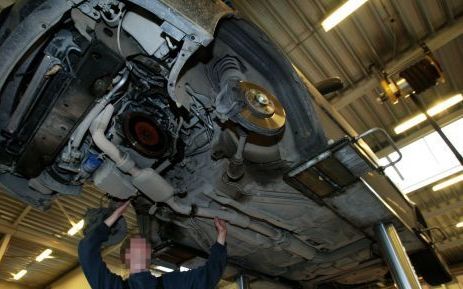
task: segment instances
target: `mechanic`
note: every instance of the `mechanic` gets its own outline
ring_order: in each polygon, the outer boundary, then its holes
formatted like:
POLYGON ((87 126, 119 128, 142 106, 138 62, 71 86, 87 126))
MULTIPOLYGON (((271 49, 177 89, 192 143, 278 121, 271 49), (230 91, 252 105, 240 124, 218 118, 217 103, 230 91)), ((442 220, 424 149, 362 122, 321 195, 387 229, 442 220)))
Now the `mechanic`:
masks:
POLYGON ((214 219, 215 226, 218 234, 216 243, 211 247, 209 257, 205 265, 196 269, 183 272, 176 271, 164 274, 162 277, 156 277, 152 275, 148 268, 151 263, 151 248, 150 243, 140 236, 128 237, 121 248, 121 258, 124 264, 126 264, 130 270, 130 275, 127 280, 123 280, 120 276, 110 272, 106 265, 103 261, 100 252, 101 244, 108 239, 110 228, 122 215, 131 201, 127 201, 113 212, 103 223, 98 226, 80 241, 78 248, 79 258, 83 271, 92 289, 142 289, 146 288, 153 289, 210 289, 215 288, 222 274, 226 264, 226 256, 227 256, 225 243, 227 232, 225 221, 217 218, 214 219))

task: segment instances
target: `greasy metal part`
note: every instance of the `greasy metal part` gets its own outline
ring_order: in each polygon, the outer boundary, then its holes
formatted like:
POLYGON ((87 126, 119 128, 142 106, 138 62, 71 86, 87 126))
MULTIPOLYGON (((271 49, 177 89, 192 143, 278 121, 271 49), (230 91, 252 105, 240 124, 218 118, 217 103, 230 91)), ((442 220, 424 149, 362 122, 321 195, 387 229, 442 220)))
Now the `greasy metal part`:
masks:
POLYGON ((178 106, 185 106, 188 110, 190 103, 190 99, 179 98, 176 93, 177 83, 178 77, 187 60, 202 46, 207 46, 214 38, 214 34, 216 26, 220 19, 228 15, 232 15, 233 11, 221 1, 199 0, 201 1, 175 0, 128 0, 131 2, 144 8, 184 33, 185 33, 184 42, 173 67, 170 72, 168 79, 168 93, 178 106))
MULTIPOLYGON (((26 176, 37 177, 43 169, 55 161, 56 157, 66 143, 72 130, 82 117, 86 117, 85 113, 91 106, 97 96, 89 93, 88 89, 97 79, 112 74, 119 69, 121 64, 116 56, 110 53, 102 53, 107 48, 99 43, 95 43, 87 51, 79 62, 79 66, 76 70, 76 78, 71 78, 61 72, 49 81, 47 88, 41 95, 31 114, 19 131, 18 141, 26 142, 30 137, 30 142, 25 147, 17 164, 17 168, 26 176), (43 117, 32 122, 32 117, 37 118, 43 113, 43 117), (97 59, 93 58, 96 53, 102 56, 97 59)), ((16 142, 11 145, 13 147, 16 142)))
POLYGON ((53 56, 46 55, 42 60, 38 68, 35 73, 15 110, 12 115, 5 130, 10 134, 14 133, 25 116, 26 113, 30 110, 34 103, 37 99, 36 97, 38 93, 40 93, 42 87, 48 80, 47 74, 50 69, 56 65, 60 65, 61 61, 53 56))
POLYGON ((84 14, 85 14, 97 21, 102 18, 109 24, 113 24, 111 20, 114 19, 118 19, 122 12, 121 12, 124 5, 117 0, 103 0, 105 1, 97 0, 88 0, 78 7, 84 14), (114 11, 112 11, 111 6, 119 6, 119 15, 114 15, 114 11), (110 15, 109 18, 104 13, 110 15))
POLYGON ((247 106, 252 112, 255 116, 263 118, 268 118, 273 116, 275 112, 275 105, 264 92, 253 89, 251 89, 245 93, 245 99, 247 106))
POLYGON ((155 158, 160 157, 165 154, 171 144, 170 138, 155 121, 152 116, 142 112, 129 112, 124 115, 123 126, 124 134, 128 140, 129 144, 138 152, 143 155, 150 158, 155 158))
POLYGON ((37 209, 44 211, 50 208, 51 203, 52 199, 52 195, 45 195, 35 190, 30 188, 29 184, 27 179, 20 177, 10 173, 4 173, 0 175, 0 186, 1 190, 7 194, 24 202, 32 206, 37 209))
POLYGON ((439 135, 460 163, 462 166, 463 164, 463 157, 460 153, 455 147, 442 130, 438 123, 427 113, 427 110, 425 106, 417 94, 414 93, 410 95, 410 98, 419 109, 426 117, 427 121, 439 135))
POLYGON ((192 41, 190 37, 189 39, 185 39, 185 40, 176 60, 174 65, 171 70, 168 79, 168 85, 167 89, 170 96, 177 104, 177 106, 184 106, 189 109, 190 102, 190 98, 185 98, 179 99, 176 92, 178 77, 183 67, 187 61, 201 46, 198 42, 192 41))
POLYGON ((290 171, 288 174, 289 177, 293 177, 299 174, 313 166, 318 163, 330 157, 332 153, 330 152, 332 151, 327 151, 323 153, 322 153, 314 158, 306 162, 290 171))
POLYGON ((375 228, 375 233, 391 273, 396 284, 399 289, 421 289, 421 286, 418 280, 418 278, 405 251, 398 234, 393 225, 380 223, 375 228))
POLYGON ((95 20, 89 17, 80 10, 75 8, 74 8, 72 9, 71 10, 71 19, 73 20, 74 26, 88 41, 92 41, 92 37, 89 32, 95 30, 96 22, 95 20))
POLYGON ((116 84, 105 96, 101 98, 87 114, 74 131, 69 140, 69 146, 71 151, 67 151, 63 154, 63 158, 67 160, 71 160, 73 158, 72 153, 73 151, 77 150, 80 146, 84 136, 87 132, 92 122, 111 100, 114 95, 125 85, 130 75, 130 72, 127 68, 122 75, 120 79, 116 84))
POLYGON ((200 44, 206 47, 213 39, 216 26, 220 19, 228 15, 233 14, 233 11, 221 1, 199 0, 195 1, 183 0, 128 0, 131 2, 142 7, 151 12, 163 20, 165 20, 189 36, 191 40, 200 44))
POLYGON ((262 132, 270 134, 278 133, 284 127, 286 120, 286 114, 284 108, 277 98, 264 88, 256 84, 244 81, 240 81, 239 84, 240 93, 245 105, 239 113, 238 122, 248 129, 257 128, 257 133, 262 132))
POLYGON ((9 36, 0 46, 0 89, 3 87, 9 75, 23 55, 44 35, 61 19, 63 15, 75 5, 83 1, 84 0, 75 0, 71 1, 61 0, 48 0, 43 3, 35 10, 23 20, 9 36))
POLYGON ((231 158, 227 169, 227 174, 230 179, 234 181, 238 180, 244 176, 245 170, 243 155, 244 150, 247 138, 247 136, 244 132, 240 132, 240 136, 238 144, 235 155, 231 158))

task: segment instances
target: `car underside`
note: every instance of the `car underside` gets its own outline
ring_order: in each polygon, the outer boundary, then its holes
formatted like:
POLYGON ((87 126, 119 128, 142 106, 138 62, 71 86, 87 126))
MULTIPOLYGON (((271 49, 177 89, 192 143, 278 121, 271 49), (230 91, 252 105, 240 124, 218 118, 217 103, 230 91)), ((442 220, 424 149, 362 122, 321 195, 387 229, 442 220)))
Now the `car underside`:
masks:
POLYGON ((312 95, 320 93, 309 83, 304 83, 284 55, 260 29, 238 16, 221 1, 132 0, 128 1, 108 0, 43 0, 39 1, 19 1, 2 21, 0 29, 0 183, 4 191, 44 211, 55 197, 80 194, 83 184, 90 182, 116 201, 132 198, 142 233, 159 249, 168 243, 205 252, 214 240, 213 217, 217 216, 229 222, 228 250, 231 265, 271 278, 297 282, 306 286, 331 282, 348 285, 389 280, 388 270, 377 244, 374 227, 380 223, 394 223, 412 260, 425 256, 435 262, 441 273, 416 271, 430 283, 439 284, 449 276, 430 241, 426 225, 417 208, 405 198, 383 174, 383 170, 362 143, 362 137, 346 137, 333 141, 327 139, 316 111, 312 95))

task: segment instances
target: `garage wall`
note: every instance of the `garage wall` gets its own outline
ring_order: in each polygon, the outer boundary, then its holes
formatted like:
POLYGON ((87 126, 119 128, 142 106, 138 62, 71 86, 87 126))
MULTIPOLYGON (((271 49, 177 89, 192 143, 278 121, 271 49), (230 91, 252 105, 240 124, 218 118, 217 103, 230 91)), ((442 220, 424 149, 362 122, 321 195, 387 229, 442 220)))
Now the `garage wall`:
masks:
MULTIPOLYGON (((53 283, 46 287, 46 289, 77 289, 75 288, 84 289, 91 289, 91 288, 86 279, 82 271, 81 267, 77 267, 77 268, 71 271, 53 283)), ((108 267, 111 272, 124 276, 126 274, 125 270, 120 267, 114 266, 109 265, 108 267)), ((28 289, 26 288, 7 288, 9 289, 28 289)), ((6 289, 6 288, 2 288, 0 285, 0 289, 6 289)))
POLYGON ((86 289, 91 289, 91 288, 86 279, 80 267, 78 267, 67 274, 47 287, 47 289, 69 289, 73 288, 86 289))
POLYGON ((17 284, 13 282, 8 282, 0 280, 0 289, 31 289, 31 288, 26 286, 17 284))

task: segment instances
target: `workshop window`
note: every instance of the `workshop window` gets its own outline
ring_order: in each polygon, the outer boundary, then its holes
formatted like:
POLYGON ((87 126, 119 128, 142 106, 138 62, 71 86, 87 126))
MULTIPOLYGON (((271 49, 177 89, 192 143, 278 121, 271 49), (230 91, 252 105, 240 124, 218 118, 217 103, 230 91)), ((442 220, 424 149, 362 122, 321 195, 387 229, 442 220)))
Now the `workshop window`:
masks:
MULTIPOLYGON (((405 194, 409 193, 463 170, 463 168, 454 155, 444 142, 437 132, 435 131, 405 146, 400 149, 403 155, 402 160, 393 167, 386 168, 385 172, 401 191, 405 194)), ((463 118, 444 126, 442 130, 460 153, 463 153, 463 118)), ((392 160, 397 159, 397 153, 391 153, 388 157, 392 160)), ((388 161, 386 157, 379 160, 381 165, 386 165, 388 161)))

